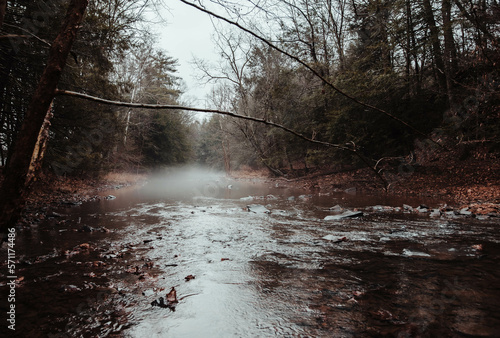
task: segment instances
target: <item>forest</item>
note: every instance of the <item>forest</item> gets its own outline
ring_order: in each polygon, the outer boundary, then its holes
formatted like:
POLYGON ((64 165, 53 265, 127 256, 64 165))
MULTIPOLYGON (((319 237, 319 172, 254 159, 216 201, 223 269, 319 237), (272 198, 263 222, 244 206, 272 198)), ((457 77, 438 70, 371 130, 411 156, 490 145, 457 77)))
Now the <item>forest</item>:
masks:
POLYGON ((0 0, 0 253, 0 285, 2 289, 0 337, 499 337, 500 269, 500 0, 0 0), (212 32, 210 44, 218 57, 175 58, 167 35, 169 20, 179 7, 209 18, 210 28, 191 20, 195 30, 212 32), (190 63, 199 88, 208 89, 205 97, 190 98, 183 64, 190 63))
POLYGON ((31 160, 30 173, 26 172, 24 186, 40 172, 49 172, 58 176, 95 177, 114 170, 142 172, 155 168, 185 163, 195 163, 231 172, 243 168, 253 170, 264 168, 273 176, 296 177, 320 170, 339 170, 368 167, 387 185, 387 179, 379 168, 414 164, 427 153, 444 149, 465 158, 478 151, 486 158, 496 159, 500 150, 499 70, 500 6, 497 0, 315 0, 231 1, 181 2, 213 16, 216 30, 212 41, 220 56, 220 62, 215 65, 201 59, 194 60, 201 82, 213 85, 208 107, 195 107, 215 111, 204 119, 195 118, 184 109, 182 82, 176 73, 177 61, 158 47, 152 25, 161 20, 153 15, 168 7, 167 1, 89 1, 56 86, 59 93, 52 99, 43 123, 34 128, 41 131, 33 155, 15 149, 16 140, 25 120, 29 107, 49 58, 51 45, 61 28, 57 23, 63 22, 73 2, 60 0, 40 1, 1 1, 0 42, 0 163, 7 173, 16 151, 31 160), (67 95, 64 90, 116 102, 170 107, 165 110, 106 104, 67 95))

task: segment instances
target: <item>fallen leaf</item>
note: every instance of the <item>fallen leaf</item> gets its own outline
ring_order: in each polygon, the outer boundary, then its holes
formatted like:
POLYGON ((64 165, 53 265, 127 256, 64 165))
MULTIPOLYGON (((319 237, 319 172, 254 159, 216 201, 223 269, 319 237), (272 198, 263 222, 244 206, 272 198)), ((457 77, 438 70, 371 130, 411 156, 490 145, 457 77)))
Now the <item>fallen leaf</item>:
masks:
POLYGON ((178 302, 176 294, 176 291, 174 287, 172 287, 170 292, 166 295, 167 303, 176 303, 178 302))

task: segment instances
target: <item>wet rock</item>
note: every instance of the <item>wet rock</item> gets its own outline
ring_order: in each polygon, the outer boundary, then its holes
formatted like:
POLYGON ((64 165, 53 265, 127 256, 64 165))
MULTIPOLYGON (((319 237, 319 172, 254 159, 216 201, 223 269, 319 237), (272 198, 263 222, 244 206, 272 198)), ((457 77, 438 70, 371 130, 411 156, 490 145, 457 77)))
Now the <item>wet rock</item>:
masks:
POLYGON ((347 194, 352 195, 356 195, 356 191, 357 191, 356 187, 352 187, 352 188, 345 189, 344 192, 347 194))
POLYGON ((423 252, 413 251, 412 251, 408 249, 403 249, 402 255, 403 254, 404 256, 413 257, 430 257, 432 256, 428 254, 423 252))
POLYGON ((62 201, 61 204, 73 206, 79 206, 83 203, 80 201, 62 201))
POLYGON ((405 204, 403 204, 403 208, 404 210, 412 212, 414 209, 412 206, 405 204))
POLYGON ((60 292, 69 292, 71 293, 76 292, 80 292, 81 290, 81 289, 74 285, 61 285, 59 289, 60 292))
POLYGON ((168 307, 167 304, 166 305, 163 297, 159 297, 159 299, 155 300, 152 302, 151 301, 151 306, 156 306, 164 308, 168 307))
POLYGON ((142 295, 148 297, 149 297, 155 294, 155 293, 152 289, 149 289, 142 291, 142 295))
POLYGON ((255 199, 251 196, 247 196, 249 197, 243 197, 239 199, 242 201, 252 201, 255 199))
POLYGON ((143 240, 144 245, 145 244, 149 243, 153 241, 153 239, 146 239, 148 240, 143 240))
POLYGON ((468 208, 464 208, 460 210, 459 213, 460 215, 465 216, 472 216, 472 212, 468 211, 468 208))
POLYGON ((325 217, 324 220, 329 221, 336 220, 340 220, 348 218, 351 218, 360 217, 364 215, 362 211, 347 211, 343 213, 338 215, 330 215, 325 217))
POLYGON ((96 230, 92 227, 87 225, 82 226, 79 230, 79 232, 89 232, 89 233, 94 231, 96 230))
POLYGON ((344 242, 348 240, 347 237, 340 237, 331 235, 327 235, 323 237, 322 238, 326 240, 333 241, 333 243, 337 243, 344 242))
POLYGON ((271 213, 270 210, 265 207, 266 206, 255 204, 250 204, 252 205, 247 205, 247 209, 249 212, 258 213, 264 213, 269 214, 271 213))
POLYGON ((186 282, 191 280, 196 278, 195 277, 194 275, 189 275, 184 278, 186 281, 186 282))
POLYGON ((415 210, 420 213, 427 213, 429 211, 427 207, 424 205, 420 205, 422 206, 417 207, 415 210))
POLYGON ((336 212, 342 212, 344 210, 340 205, 336 205, 328 209, 331 211, 336 212))
POLYGON ((438 209, 433 209, 429 215, 431 217, 440 217, 441 215, 441 211, 438 209))

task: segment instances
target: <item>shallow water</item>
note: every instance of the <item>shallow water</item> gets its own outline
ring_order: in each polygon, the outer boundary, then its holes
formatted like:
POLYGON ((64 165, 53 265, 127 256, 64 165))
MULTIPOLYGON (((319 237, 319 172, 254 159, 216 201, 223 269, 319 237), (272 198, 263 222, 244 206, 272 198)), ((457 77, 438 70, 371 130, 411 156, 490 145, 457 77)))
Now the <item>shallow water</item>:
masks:
POLYGON ((142 188, 116 191, 116 198, 58 210, 64 217, 50 220, 33 229, 18 231, 16 246, 19 260, 18 275, 25 276, 16 289, 18 335, 26 336, 204 337, 374 337, 443 337, 498 336, 500 332, 500 272, 498 268, 500 253, 499 224, 492 219, 479 221, 469 218, 439 218, 368 207, 376 205, 403 206, 401 204, 438 203, 434 201, 403 200, 381 196, 360 196, 345 194, 313 195, 255 181, 234 181, 214 174, 194 179, 188 175, 171 179, 155 179, 142 188), (324 216, 335 214, 329 208, 335 205, 351 210, 358 208, 366 213, 363 217, 325 222, 324 216), (151 306, 151 302, 165 296, 174 286, 179 302, 168 308, 151 306), (78 232, 88 225, 97 231, 78 232), (81 243, 89 243, 90 250, 80 249, 81 243))

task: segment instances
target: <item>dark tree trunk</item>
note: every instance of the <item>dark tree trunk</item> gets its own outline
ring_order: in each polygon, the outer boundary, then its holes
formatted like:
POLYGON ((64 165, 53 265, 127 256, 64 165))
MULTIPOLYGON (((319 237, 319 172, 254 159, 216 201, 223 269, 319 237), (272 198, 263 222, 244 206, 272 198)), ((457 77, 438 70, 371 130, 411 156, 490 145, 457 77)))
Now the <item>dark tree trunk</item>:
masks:
POLYGON ((3 23, 5 16, 6 12, 7 0, 0 0, 0 28, 3 24, 3 23))
POLYGON ((440 89, 442 92, 447 94, 447 79, 446 79, 444 63, 442 56, 441 47, 439 37, 439 31, 434 17, 433 8, 429 0, 423 0, 424 13, 424 17, 430 31, 430 36, 432 48, 432 52, 434 60, 436 67, 436 75, 440 89))
POLYGON ((51 46, 46 66, 28 107, 24 121, 17 137, 11 157, 5 170, 5 175, 0 194, 0 230, 4 231, 8 227, 13 226, 19 217, 21 212, 25 205, 29 186, 27 179, 32 158, 38 138, 51 103, 55 95, 55 91, 65 64, 88 4, 88 0, 71 0, 65 19, 58 35, 51 46))
POLYGON ((447 91, 450 108, 454 109, 455 104, 454 81, 455 75, 457 71, 457 56, 455 44, 453 36, 452 24, 451 15, 451 0, 443 0, 442 3, 443 30, 444 42, 444 69, 446 77, 447 83, 447 91))

